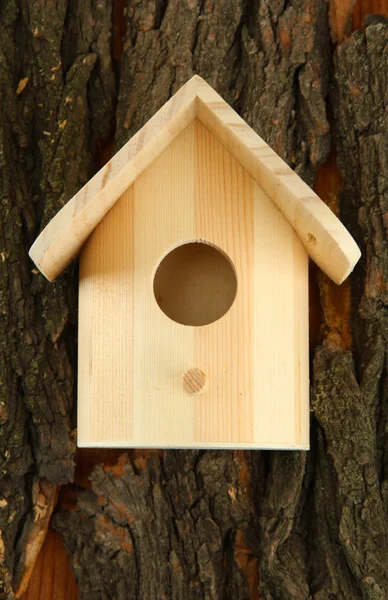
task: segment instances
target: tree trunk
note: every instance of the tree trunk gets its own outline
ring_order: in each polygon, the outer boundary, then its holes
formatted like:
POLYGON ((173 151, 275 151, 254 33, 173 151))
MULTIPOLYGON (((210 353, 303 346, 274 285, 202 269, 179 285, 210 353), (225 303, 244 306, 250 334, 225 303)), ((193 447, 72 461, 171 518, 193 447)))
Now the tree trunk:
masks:
MULTIPOLYGON (((388 596, 387 514, 388 488, 388 384, 387 380, 388 304, 388 53, 388 23, 384 17, 368 18, 365 29, 340 42, 333 57, 331 44, 350 32, 351 2, 304 0, 114 0, 4 0, 0 5, 0 428, 0 456, 2 476, 0 487, 0 600, 22 595, 57 500, 59 485, 67 484, 51 523, 61 533, 77 578, 80 599, 154 599, 382 600, 388 596), (335 142, 342 178, 335 176, 337 193, 326 198, 359 243, 364 256, 349 281, 338 288, 315 268, 311 269, 312 312, 311 327, 311 452, 218 451, 96 451, 89 482, 74 477, 77 292, 77 268, 73 266, 54 284, 48 284, 29 260, 26 252, 41 228, 101 165, 110 153, 126 142, 195 72, 205 78, 241 115, 311 186, 335 142)), ((321 171, 318 187, 326 195, 325 171, 321 171)))

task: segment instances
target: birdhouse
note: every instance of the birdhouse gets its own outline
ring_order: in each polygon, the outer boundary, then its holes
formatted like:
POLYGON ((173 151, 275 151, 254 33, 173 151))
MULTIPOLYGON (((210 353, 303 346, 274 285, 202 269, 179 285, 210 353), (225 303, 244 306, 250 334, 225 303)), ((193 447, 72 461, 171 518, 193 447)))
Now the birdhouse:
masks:
POLYGON ((50 282, 80 253, 79 294, 78 445, 84 447, 144 447, 309 449, 308 263, 309 256, 339 285, 348 275, 361 255, 358 246, 336 216, 298 176, 204 80, 195 75, 151 119, 55 216, 31 247, 30 256, 50 282))

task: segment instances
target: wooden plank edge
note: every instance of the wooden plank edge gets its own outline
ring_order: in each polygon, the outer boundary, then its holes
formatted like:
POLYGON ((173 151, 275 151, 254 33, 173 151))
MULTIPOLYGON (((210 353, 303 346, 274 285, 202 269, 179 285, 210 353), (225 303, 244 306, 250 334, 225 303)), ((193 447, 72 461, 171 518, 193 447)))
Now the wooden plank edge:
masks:
POLYGON ((129 450, 134 449, 176 449, 189 450, 193 449, 216 450, 241 450, 239 449, 256 450, 310 450, 310 444, 269 444, 257 444, 253 442, 243 443, 226 442, 222 443, 213 442, 186 444, 167 444, 161 441, 150 444, 136 443, 130 440, 116 441, 105 441, 83 442, 77 441, 77 448, 120 448, 129 450))

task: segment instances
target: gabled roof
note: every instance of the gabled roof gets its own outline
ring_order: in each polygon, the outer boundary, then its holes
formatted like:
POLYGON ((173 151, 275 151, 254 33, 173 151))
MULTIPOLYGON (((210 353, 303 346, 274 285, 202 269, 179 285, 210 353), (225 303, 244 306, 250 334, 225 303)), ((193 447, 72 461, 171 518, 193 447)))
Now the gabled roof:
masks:
POLYGON ((196 119, 200 120, 210 131, 243 166, 257 182, 278 207, 296 231, 310 256, 326 274, 337 283, 341 283, 353 269, 360 256, 360 250, 351 235, 328 207, 312 190, 200 76, 196 75, 183 86, 117 154, 62 208, 41 233, 29 251, 30 256, 42 273, 51 281, 74 259, 93 230, 125 191, 136 179, 168 146, 176 137, 196 119))

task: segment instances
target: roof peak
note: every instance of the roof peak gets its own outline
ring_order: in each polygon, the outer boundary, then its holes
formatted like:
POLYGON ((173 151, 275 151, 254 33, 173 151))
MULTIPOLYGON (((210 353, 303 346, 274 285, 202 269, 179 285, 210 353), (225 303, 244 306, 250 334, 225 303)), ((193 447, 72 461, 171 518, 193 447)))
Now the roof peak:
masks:
POLYGON ((298 234, 311 258, 337 283, 341 283, 353 269, 360 256, 360 250, 348 231, 327 206, 313 191, 221 97, 217 92, 198 75, 194 75, 112 158, 55 216, 41 233, 30 250, 30 256, 42 273, 51 281, 76 257, 85 241, 123 193, 136 179, 169 145, 176 137, 196 119, 200 120, 253 177, 282 212, 298 234))

